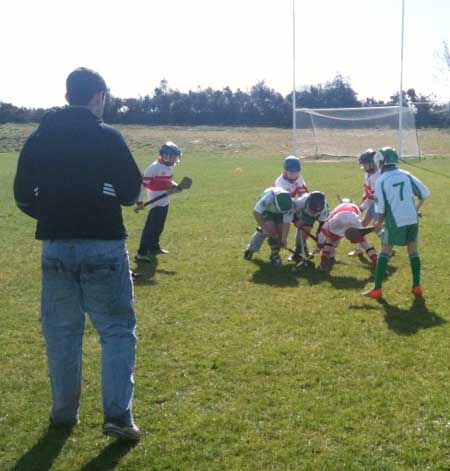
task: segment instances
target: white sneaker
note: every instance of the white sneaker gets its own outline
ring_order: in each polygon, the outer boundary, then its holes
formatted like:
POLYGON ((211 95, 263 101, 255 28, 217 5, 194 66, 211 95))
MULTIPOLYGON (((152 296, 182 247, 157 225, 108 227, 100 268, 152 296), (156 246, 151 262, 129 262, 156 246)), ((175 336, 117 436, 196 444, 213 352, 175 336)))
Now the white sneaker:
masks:
POLYGON ((136 442, 140 441, 140 429, 134 424, 127 426, 122 426, 112 422, 106 422, 103 426, 103 432, 105 435, 113 437, 123 441, 136 442))
POLYGON ((359 244, 357 244, 354 250, 350 251, 348 254, 348 256, 355 256, 360 254, 363 253, 363 247, 359 244))

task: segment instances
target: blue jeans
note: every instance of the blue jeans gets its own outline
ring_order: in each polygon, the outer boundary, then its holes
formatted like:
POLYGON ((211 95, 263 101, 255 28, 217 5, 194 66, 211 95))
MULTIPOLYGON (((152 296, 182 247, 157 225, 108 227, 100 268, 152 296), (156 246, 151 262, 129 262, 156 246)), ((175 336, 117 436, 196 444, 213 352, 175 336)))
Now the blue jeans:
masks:
POLYGON ((133 421, 131 408, 134 388, 133 374, 136 354, 135 317, 133 302, 133 289, 125 240, 56 240, 43 242, 42 253, 42 284, 41 315, 42 329, 46 344, 52 395, 52 417, 55 422, 71 423, 77 420, 81 388, 82 354, 82 341, 85 324, 85 313, 89 313, 92 323, 100 336, 102 355, 102 381, 104 419, 129 426, 133 421))

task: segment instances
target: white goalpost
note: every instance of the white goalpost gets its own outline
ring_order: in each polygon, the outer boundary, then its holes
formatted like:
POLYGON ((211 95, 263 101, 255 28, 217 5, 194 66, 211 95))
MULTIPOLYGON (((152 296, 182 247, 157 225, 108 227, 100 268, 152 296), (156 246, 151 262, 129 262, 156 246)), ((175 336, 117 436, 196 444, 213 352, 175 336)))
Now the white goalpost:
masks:
POLYGON ((296 134, 301 145, 301 153, 308 156, 334 156, 338 157, 357 156, 368 147, 376 149, 386 146, 402 149, 402 158, 414 158, 419 156, 419 151, 414 113, 409 107, 391 106, 371 107, 320 109, 296 108, 296 134))
POLYGON ((401 158, 415 158, 420 157, 420 153, 415 122, 415 110, 403 105, 403 49, 404 27, 404 0, 401 0, 400 76, 399 101, 397 106, 317 109, 303 108, 297 107, 296 96, 296 15, 295 6, 296 0, 292 0, 293 46, 293 76, 292 109, 293 126, 292 135, 292 144, 294 155, 301 153, 306 156, 319 156, 323 155, 340 157, 349 156, 357 156, 368 147, 377 148, 388 146, 396 148, 401 158))

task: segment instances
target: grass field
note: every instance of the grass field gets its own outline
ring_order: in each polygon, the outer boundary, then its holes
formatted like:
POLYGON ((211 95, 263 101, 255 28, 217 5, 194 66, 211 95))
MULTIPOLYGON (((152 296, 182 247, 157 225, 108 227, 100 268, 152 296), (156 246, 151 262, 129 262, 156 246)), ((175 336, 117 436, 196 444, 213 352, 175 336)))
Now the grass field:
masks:
MULTIPOLYGON (((2 359, 0 366, 0 470, 20 471, 225 471, 311 470, 338 471, 450 470, 450 272, 448 265, 450 142, 445 132, 431 131, 426 136, 437 157, 414 162, 415 168, 404 165, 428 185, 433 193, 424 206, 420 233, 425 303, 414 302, 410 290, 409 262, 401 249, 391 261, 382 303, 362 298, 359 293, 371 282, 370 266, 346 255, 351 246, 344 240, 338 251, 338 262, 329 275, 310 270, 298 276, 287 262, 278 271, 269 264, 267 247, 250 263, 241 257, 255 226, 251 214, 255 199, 279 172, 283 155, 289 151, 289 132, 270 129, 193 129, 129 127, 124 130, 142 170, 153 158, 159 143, 169 138, 184 146, 185 156, 175 171, 177 179, 189 174, 194 180, 193 189, 173 197, 163 243, 172 253, 158 258, 158 264, 138 267, 143 274, 135 284, 139 344, 134 407, 135 420, 144 432, 142 441, 133 448, 113 442, 101 435, 100 348, 94 328, 89 323, 84 342, 84 380, 80 424, 69 437, 46 433, 50 401, 45 351, 39 325, 40 243, 34 240, 34 223, 15 208, 12 196, 12 184, 21 140, 31 128, 0 126, 0 143, 4 144, 0 158, 1 269, 0 340, 2 359)), ((322 189, 332 204, 337 203, 336 193, 358 199, 362 189, 362 174, 355 161, 328 163, 304 161, 303 172, 310 189, 322 189)), ((136 251, 145 216, 124 209, 130 255, 136 251)))

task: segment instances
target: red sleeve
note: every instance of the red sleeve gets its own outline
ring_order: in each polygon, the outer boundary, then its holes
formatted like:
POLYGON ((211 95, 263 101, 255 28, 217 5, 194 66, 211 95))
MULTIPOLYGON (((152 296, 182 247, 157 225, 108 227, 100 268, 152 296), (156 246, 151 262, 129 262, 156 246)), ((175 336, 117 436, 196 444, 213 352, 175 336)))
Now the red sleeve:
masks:
POLYGON ((308 193, 308 189, 307 189, 306 185, 297 186, 297 187, 295 192, 300 196, 301 196, 306 193, 308 193))
POLYGON ((364 184, 364 186, 365 198, 370 200, 374 200, 374 193, 370 186, 366 184, 364 184))
POLYGON ((143 183, 144 187, 150 190, 155 191, 162 191, 169 190, 172 186, 172 176, 152 176, 143 178, 143 183))

